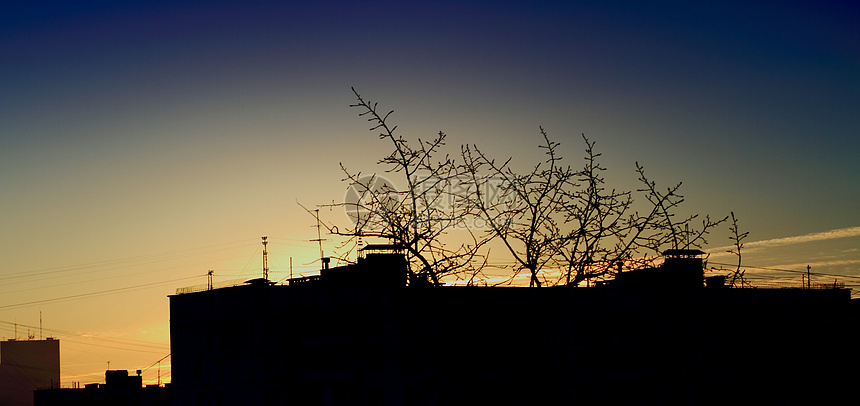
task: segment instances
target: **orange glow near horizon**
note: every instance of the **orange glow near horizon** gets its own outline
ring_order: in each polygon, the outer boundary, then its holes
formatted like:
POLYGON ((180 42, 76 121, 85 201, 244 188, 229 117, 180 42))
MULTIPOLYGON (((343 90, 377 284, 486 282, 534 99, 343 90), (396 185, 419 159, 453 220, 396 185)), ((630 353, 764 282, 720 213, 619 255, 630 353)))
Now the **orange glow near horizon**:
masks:
MULTIPOLYGON (((352 4, 273 2, 195 4, 180 0, 160 3, 131 1, 116 2, 12 2, 0 12, 0 302, 0 339, 25 338, 42 330, 61 340, 61 384, 101 382, 106 369, 144 369, 170 352, 168 296, 183 287, 205 285, 211 269, 216 283, 260 277, 262 265, 260 236, 268 236, 270 280, 282 281, 292 276, 313 275, 320 268, 315 219, 302 208, 343 202, 347 189, 341 164, 352 173, 383 174, 401 188, 402 176, 376 164, 392 150, 354 107, 352 87, 391 115, 397 134, 414 143, 444 132, 448 137, 440 152, 459 160, 461 145, 478 145, 489 157, 526 171, 545 159, 539 126, 558 142, 566 166, 581 167, 583 133, 596 143, 609 189, 637 190, 637 161, 662 188, 682 181, 685 210, 721 218, 733 211, 750 233, 743 258, 751 276, 800 280, 797 274, 751 267, 804 270, 808 264, 824 283, 860 281, 859 136, 860 92, 856 4, 798 2, 789 8, 727 3, 668 2, 555 2, 352 4)), ((732 263, 727 228, 713 231, 705 248, 713 262, 732 263)), ((513 262, 504 247, 492 246, 488 282, 509 276, 513 262)), ((333 224, 350 224, 345 212, 323 208, 319 214, 333 224)), ((323 235, 326 256, 342 254, 341 239, 323 235)), ((155 379, 150 368, 143 381, 155 379)))

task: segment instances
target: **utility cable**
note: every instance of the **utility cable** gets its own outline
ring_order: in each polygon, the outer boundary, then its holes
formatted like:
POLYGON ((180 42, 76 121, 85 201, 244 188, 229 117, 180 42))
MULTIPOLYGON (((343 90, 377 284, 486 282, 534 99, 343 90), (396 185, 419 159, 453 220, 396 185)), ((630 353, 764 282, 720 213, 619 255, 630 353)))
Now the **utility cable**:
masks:
POLYGON ((199 276, 190 276, 176 279, 126 287, 73 295, 63 297, 26 302, 0 306, 0 309, 8 309, 22 307, 39 304, 51 303, 85 298, 116 293, 166 284, 195 278, 199 278, 199 276))
MULTIPOLYGON (((786 272, 790 273, 805 274, 809 273, 810 275, 829 276, 835 277, 856 279, 860 279, 860 276, 852 275, 846 275, 814 272, 803 270, 804 271, 762 267, 750 266, 743 265, 740 267, 747 269, 751 269, 771 271, 786 272)), ((713 264, 727 266, 737 266, 737 264, 732 264, 713 262, 709 262, 709 264, 713 264)))

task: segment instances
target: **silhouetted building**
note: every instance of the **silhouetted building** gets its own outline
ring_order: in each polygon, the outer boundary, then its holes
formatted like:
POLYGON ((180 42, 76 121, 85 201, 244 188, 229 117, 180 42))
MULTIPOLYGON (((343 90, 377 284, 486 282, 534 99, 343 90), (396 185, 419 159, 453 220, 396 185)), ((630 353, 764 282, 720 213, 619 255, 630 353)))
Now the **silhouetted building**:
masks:
POLYGON ((704 274, 703 260, 701 256, 706 254, 699 250, 684 250, 675 249, 664 251, 664 261, 659 267, 638 269, 632 271, 616 273, 615 278, 601 283, 597 286, 610 286, 618 288, 653 289, 666 290, 682 290, 697 289, 702 287, 704 274))
POLYGON ((170 386, 148 385, 144 387, 142 383, 141 371, 138 370, 136 375, 129 375, 128 370, 107 370, 105 374, 105 384, 93 383, 87 384, 82 388, 60 388, 39 390, 35 391, 35 406, 111 406, 115 405, 136 406, 171 406, 170 386))
MULTIPOLYGON (((357 263, 333 268, 329 267, 329 258, 323 258, 323 268, 319 275, 289 279, 289 284, 294 286, 301 284, 323 284, 327 287, 339 287, 385 289, 402 287, 406 285, 406 261, 403 255, 403 248, 397 245, 368 245, 359 250, 359 257, 357 263)), ((255 283, 261 283, 256 279, 248 282, 255 283)))
POLYGON ((602 288, 435 287, 427 288, 406 287, 406 261, 396 252, 369 254, 353 266, 322 269, 321 276, 295 279, 287 286, 267 282, 170 296, 173 394, 175 405, 238 405, 242 404, 359 405, 540 404, 725 404, 729 403, 792 404, 822 403, 848 391, 855 377, 840 354, 850 348, 858 328, 857 309, 848 289, 705 289, 700 256, 694 251, 670 251, 661 267, 625 272, 602 288))
POLYGON ((60 382, 59 340, 48 338, 44 340, 9 340, 0 342, 0 406, 33 406, 33 391, 37 389, 58 387, 60 382))

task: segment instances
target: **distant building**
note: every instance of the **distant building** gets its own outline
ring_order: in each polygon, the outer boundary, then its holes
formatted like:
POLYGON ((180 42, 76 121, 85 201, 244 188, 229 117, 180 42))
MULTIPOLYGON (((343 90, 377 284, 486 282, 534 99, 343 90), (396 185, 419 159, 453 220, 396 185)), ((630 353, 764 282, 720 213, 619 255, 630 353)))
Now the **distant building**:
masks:
MULTIPOLYGON (((695 251, 667 252, 667 261, 660 267, 626 272, 599 288, 437 287, 406 287, 406 262, 396 250, 365 255, 356 265, 322 269, 320 276, 291 280, 288 286, 259 280, 240 286, 170 296, 173 405, 327 405, 586 404, 808 404, 839 400, 857 379, 844 355, 852 349, 858 330, 858 308, 848 289, 706 289, 701 259, 695 251)), ((708 287, 721 287, 711 279, 708 287)))
POLYGON ((44 340, 16 340, 12 339, 0 342, 0 405, 7 406, 33 406, 33 390, 60 386, 60 371, 59 340, 48 338, 44 340))
POLYGON ((105 384, 94 383, 88 384, 81 388, 60 388, 37 390, 34 397, 36 406, 110 406, 114 405, 137 406, 171 406, 170 386, 148 385, 144 387, 142 383, 141 371, 138 370, 136 375, 129 375, 128 370, 107 370, 105 374, 105 384))

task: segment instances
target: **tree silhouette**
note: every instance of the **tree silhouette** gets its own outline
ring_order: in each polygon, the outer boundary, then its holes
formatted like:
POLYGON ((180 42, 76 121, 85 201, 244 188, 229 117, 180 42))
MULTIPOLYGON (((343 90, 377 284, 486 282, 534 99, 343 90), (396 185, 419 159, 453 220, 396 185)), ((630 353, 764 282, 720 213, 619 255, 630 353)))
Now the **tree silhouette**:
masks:
POLYGON ((728 238, 734 242, 734 248, 726 252, 737 255, 737 264, 736 268, 732 274, 729 285, 733 287, 743 287, 747 283, 744 279, 745 270, 741 270, 742 258, 741 252, 743 247, 742 241, 748 236, 749 232, 739 232, 737 219, 732 211, 731 214, 731 219, 730 232, 732 233, 728 238))
POLYGON ((393 110, 383 113, 378 110, 378 104, 367 101, 353 88, 357 102, 350 107, 361 109, 361 115, 373 124, 371 131, 379 131, 379 138, 390 142, 391 152, 377 162, 385 168, 385 173, 395 176, 406 186, 399 188, 377 174, 363 175, 359 172, 352 172, 341 164, 345 179, 357 196, 351 201, 329 205, 344 207, 350 214, 354 224, 342 229, 331 223, 322 223, 331 234, 349 237, 348 244, 362 237, 372 237, 384 239, 404 249, 409 260, 410 284, 431 283, 438 286, 444 277, 452 275, 462 278, 472 279, 485 263, 486 258, 478 253, 487 240, 477 237, 465 224, 468 214, 465 200, 459 194, 456 185, 461 173, 458 165, 446 155, 440 158, 440 150, 445 144, 446 134, 440 131, 432 140, 410 142, 395 131, 397 127, 388 122, 393 110), (442 237, 456 230, 465 235, 468 242, 448 246, 442 237))
POLYGON ((630 259, 635 248, 640 230, 644 230, 643 221, 634 216, 627 216, 633 202, 631 192, 605 188, 605 179, 602 174, 606 170, 597 159, 602 155, 594 151, 594 143, 582 135, 586 148, 585 164, 577 174, 578 183, 565 192, 564 216, 567 226, 557 253, 556 263, 562 271, 561 276, 556 282, 575 286, 586 280, 602 276, 610 272, 617 263, 630 259))
POLYGON ((544 129, 539 128, 544 142, 538 147, 545 150, 546 160, 533 166, 530 172, 518 175, 510 166, 510 158, 499 165, 473 145, 462 148, 463 164, 473 184, 470 200, 476 212, 483 216, 494 237, 501 239, 515 261, 514 277, 523 270, 529 271, 529 286, 557 285, 562 284, 575 286, 584 281, 612 273, 618 265, 639 266, 647 262, 641 256, 648 254, 657 255, 665 249, 685 249, 702 245, 709 230, 727 219, 713 221, 706 215, 699 228, 692 225, 698 214, 678 219, 675 212, 684 199, 678 193, 681 183, 662 191, 645 174, 644 168, 636 162, 636 169, 642 187, 636 191, 647 203, 645 212, 633 211, 634 192, 606 188, 602 173, 606 170, 597 159, 602 155, 594 151, 595 143, 584 136, 586 157, 583 168, 578 170, 562 165, 557 143, 551 140, 544 129), (480 192, 491 180, 502 180, 498 187, 506 198, 490 199, 480 192), (542 275, 542 270, 552 266, 560 270, 560 276, 553 281, 542 275))
POLYGON ((510 158, 501 164, 483 154, 476 145, 462 147, 463 165, 473 185, 468 200, 490 227, 490 235, 501 240, 516 262, 514 277, 522 270, 529 271, 529 285, 538 287, 542 285, 539 273, 557 254, 563 238, 561 224, 565 201, 565 193, 575 180, 576 173, 569 167, 562 166, 557 151, 558 143, 551 141, 545 131, 541 128, 545 143, 539 146, 546 150, 547 159, 533 167, 532 171, 526 174, 518 174, 510 168, 510 158), (502 199, 490 199, 482 191, 487 190, 487 183, 497 179, 502 181, 497 185, 502 199))
POLYGON ((641 187, 635 191, 621 191, 607 187, 595 143, 582 135, 585 146, 584 164, 579 170, 563 164, 558 142, 553 141, 544 129, 539 128, 543 140, 539 147, 547 157, 522 174, 512 169, 511 158, 501 161, 488 157, 475 145, 461 145, 462 164, 443 153, 447 134, 440 132, 428 141, 420 139, 410 141, 400 135, 389 119, 394 110, 381 113, 377 103, 367 101, 353 88, 357 102, 351 106, 370 122, 381 140, 387 141, 392 151, 377 162, 388 176, 396 177, 403 187, 398 187, 383 176, 350 171, 341 164, 351 195, 345 202, 322 206, 343 207, 349 214, 353 224, 342 228, 332 223, 320 221, 330 234, 348 237, 344 246, 354 245, 361 237, 385 239, 407 252, 410 284, 442 284, 444 278, 473 282, 487 263, 487 254, 482 250, 489 241, 500 240, 515 262, 508 283, 526 270, 530 286, 577 285, 584 281, 610 275, 622 266, 635 268, 648 264, 665 249, 687 249, 703 245, 709 230, 728 219, 713 221, 706 215, 697 227, 698 214, 679 218, 676 213, 685 199, 679 193, 681 182, 663 190, 645 175, 644 167, 637 162, 635 167, 641 187), (486 225, 483 230, 471 227, 476 218, 486 225), (462 242, 452 244, 455 232, 462 242), (547 277, 557 271, 558 277, 547 277))

